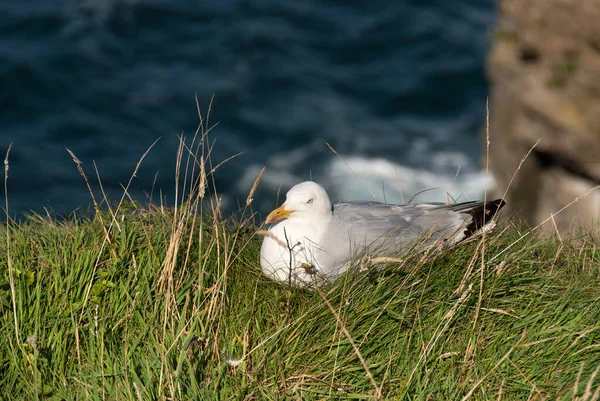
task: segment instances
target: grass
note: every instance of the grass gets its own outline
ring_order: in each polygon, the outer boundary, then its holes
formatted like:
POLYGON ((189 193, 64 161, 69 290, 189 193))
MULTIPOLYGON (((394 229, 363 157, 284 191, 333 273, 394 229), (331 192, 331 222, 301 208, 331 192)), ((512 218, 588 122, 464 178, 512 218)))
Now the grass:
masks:
POLYGON ((503 221, 496 232, 436 254, 418 254, 362 272, 356 270, 315 291, 293 288, 269 280, 261 274, 258 257, 261 239, 249 212, 253 194, 249 195, 244 210, 235 218, 220 218, 218 199, 206 191, 216 167, 211 164, 205 138, 205 130, 187 146, 183 139, 178 156, 178 199, 173 209, 122 202, 101 212, 95 199, 95 215, 58 220, 36 214, 21 222, 8 221, 1 230, 0 265, 0 392, 5 400, 188 400, 241 399, 245 400, 378 399, 420 400, 483 399, 512 400, 536 399, 596 400, 600 399, 600 252, 596 239, 584 236, 578 242, 537 236, 524 226, 503 221))
MULTIPOLYGON (((1 261, 0 303, 1 307, 0 386, 5 399, 178 400, 225 399, 371 399, 380 391, 385 399, 544 399, 598 399, 600 358, 600 252, 591 242, 577 248, 559 240, 528 238, 503 257, 488 261, 523 234, 517 226, 486 238, 485 254, 477 240, 431 257, 417 256, 368 274, 354 273, 316 291, 289 288, 261 276, 258 264, 260 239, 252 235, 253 227, 205 217, 178 222, 175 214, 154 209, 117 215, 120 229, 113 231, 107 247, 100 219, 80 218, 58 223, 36 215, 25 222, 9 224, 8 232, 14 276, 16 313, 14 317, 6 257, 1 261), (177 252, 172 252, 173 235, 181 235, 177 252), (173 233, 180 223, 185 229, 173 233)), ((0 251, 6 255, 6 241, 0 251)))

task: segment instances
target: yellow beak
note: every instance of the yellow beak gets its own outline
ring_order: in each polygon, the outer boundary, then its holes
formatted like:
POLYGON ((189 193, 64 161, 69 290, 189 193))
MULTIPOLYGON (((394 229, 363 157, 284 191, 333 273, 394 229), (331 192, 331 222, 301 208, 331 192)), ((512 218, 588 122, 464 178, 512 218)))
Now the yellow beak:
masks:
POLYGON ((289 217, 291 214, 295 212, 295 210, 289 210, 285 209, 285 205, 283 205, 278 208, 272 211, 267 217, 265 223, 267 224, 271 224, 289 217))

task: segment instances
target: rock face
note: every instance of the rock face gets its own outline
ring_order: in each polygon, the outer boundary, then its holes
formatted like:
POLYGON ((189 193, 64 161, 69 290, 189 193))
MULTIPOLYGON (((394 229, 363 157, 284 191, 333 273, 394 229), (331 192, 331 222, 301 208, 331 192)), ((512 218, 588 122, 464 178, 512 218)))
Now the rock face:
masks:
POLYGON ((600 0, 498 0, 499 19, 494 38, 494 45, 488 60, 488 72, 492 85, 490 103, 490 169, 496 179, 495 197, 506 193, 507 206, 534 226, 548 220, 542 227, 547 231, 558 230, 562 233, 576 233, 580 226, 598 228, 600 213, 600 189, 595 190, 552 218, 558 211, 577 198, 587 193, 600 184, 600 0), (521 162, 530 150, 529 157, 521 162))

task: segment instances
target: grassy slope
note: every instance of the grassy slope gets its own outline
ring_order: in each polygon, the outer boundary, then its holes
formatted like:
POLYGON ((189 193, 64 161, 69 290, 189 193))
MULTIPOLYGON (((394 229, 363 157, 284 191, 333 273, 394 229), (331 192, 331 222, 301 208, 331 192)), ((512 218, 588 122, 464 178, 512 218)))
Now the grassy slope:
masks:
POLYGON ((491 259, 525 233, 512 226, 485 239, 483 271, 481 241, 462 245, 431 258, 417 255, 400 265, 386 266, 382 272, 344 277, 318 292, 288 288, 262 277, 258 264, 260 238, 253 237, 254 227, 197 218, 181 209, 177 214, 151 210, 118 216, 119 226, 109 224, 111 218, 75 220, 59 223, 39 217, 9 227, 10 251, 7 255, 7 228, 2 229, 0 250, 0 391, 5 399, 117 399, 121 400, 210 399, 373 399, 379 388, 385 398, 396 399, 540 399, 548 397, 593 399, 600 382, 600 273, 600 251, 589 242, 581 248, 528 236, 495 259, 491 259), (13 265, 16 328, 8 261, 13 265), (103 225, 110 231, 107 243, 103 225))

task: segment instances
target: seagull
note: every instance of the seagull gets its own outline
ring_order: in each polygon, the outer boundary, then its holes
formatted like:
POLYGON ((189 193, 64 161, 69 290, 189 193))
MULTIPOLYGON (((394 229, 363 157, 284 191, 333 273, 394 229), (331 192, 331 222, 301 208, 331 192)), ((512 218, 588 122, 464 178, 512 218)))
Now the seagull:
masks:
POLYGON ((423 203, 399 205, 371 201, 347 202, 332 204, 325 189, 314 181, 305 181, 294 186, 287 192, 285 202, 267 216, 265 223, 270 226, 264 237, 260 254, 261 269, 266 276, 297 286, 310 286, 334 279, 341 275, 361 257, 368 256, 374 257, 401 254, 420 244, 455 244, 494 226, 493 216, 506 204, 500 199, 485 203, 474 201, 450 204, 436 203, 423 203))

